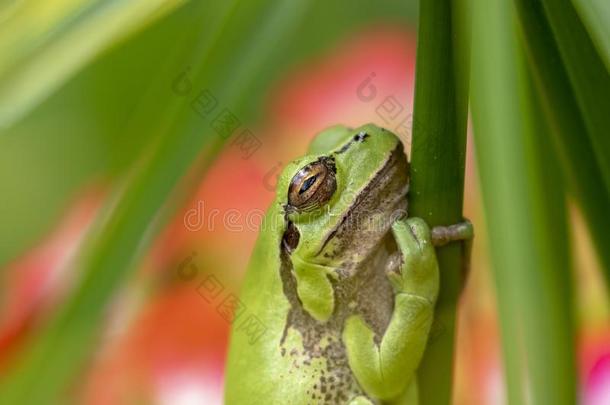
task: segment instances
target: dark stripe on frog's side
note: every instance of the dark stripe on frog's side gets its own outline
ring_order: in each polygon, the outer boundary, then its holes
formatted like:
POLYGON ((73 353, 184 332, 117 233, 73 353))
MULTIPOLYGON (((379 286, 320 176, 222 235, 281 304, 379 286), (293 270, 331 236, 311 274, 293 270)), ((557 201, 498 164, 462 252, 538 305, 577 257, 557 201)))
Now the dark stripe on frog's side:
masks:
POLYGON ((330 404, 345 403, 358 396, 366 397, 373 403, 377 403, 365 393, 356 380, 349 366, 346 350, 342 338, 342 334, 346 319, 353 314, 360 314, 376 333, 375 341, 378 345, 389 322, 393 306, 393 296, 392 289, 385 275, 385 263, 398 250, 391 234, 387 234, 370 256, 360 264, 361 269, 356 277, 347 277, 339 276, 337 280, 330 278, 335 294, 336 307, 331 318, 325 322, 320 322, 313 318, 302 306, 298 298, 292 264, 288 250, 283 245, 280 249, 280 273, 284 293, 290 305, 284 326, 284 330, 277 348, 282 357, 288 357, 294 369, 310 368, 320 376, 308 389, 308 393, 315 404, 330 404), (299 333, 301 337, 302 347, 289 346, 286 339, 289 333, 299 333), (320 370, 311 368, 313 363, 315 359, 326 359, 326 367, 320 370))
POLYGON ((396 148, 391 152, 383 166, 374 174, 372 178, 363 190, 361 190, 357 197, 344 215, 341 220, 326 236, 322 244, 317 253, 317 255, 321 254, 327 245, 335 236, 340 228, 344 226, 349 221, 359 205, 363 203, 370 192, 373 189, 380 183, 400 157, 401 153, 402 144, 398 144, 396 148))
POLYGON ((296 281, 293 274, 293 268, 288 249, 283 243, 280 247, 280 273, 284 293, 291 307, 287 315, 283 333, 278 346, 281 356, 291 358, 293 367, 297 369, 310 367, 314 373, 312 365, 314 359, 326 359, 326 369, 314 371, 320 375, 308 390, 311 400, 317 404, 329 404, 345 403, 357 396, 366 396, 354 377, 348 364, 347 355, 341 336, 345 320, 349 313, 346 307, 342 307, 328 322, 322 323, 314 319, 301 305, 296 290, 296 281), (303 346, 299 348, 287 346, 286 340, 289 330, 293 330, 301 335, 303 346), (326 345, 320 344, 324 338, 326 345))
POLYGON ((359 133, 355 135, 344 145, 338 150, 333 153, 336 154, 341 154, 347 151, 351 145, 355 142, 364 142, 365 139, 369 137, 369 136, 370 135, 365 132, 359 132, 359 133))

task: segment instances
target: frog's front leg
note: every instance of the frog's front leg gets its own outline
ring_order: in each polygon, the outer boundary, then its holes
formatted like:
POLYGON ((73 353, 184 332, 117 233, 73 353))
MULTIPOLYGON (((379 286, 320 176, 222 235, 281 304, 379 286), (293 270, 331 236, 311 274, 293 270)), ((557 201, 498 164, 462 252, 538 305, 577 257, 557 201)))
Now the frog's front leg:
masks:
POLYGON ((429 228, 425 222, 418 218, 399 220, 391 227, 403 257, 400 274, 394 273, 388 274, 396 292, 394 310, 389 324, 380 342, 375 343, 375 334, 359 315, 351 316, 346 322, 343 335, 350 367, 356 378, 367 394, 377 399, 392 400, 404 393, 408 385, 412 380, 424 352, 433 318, 433 311, 439 288, 439 270, 429 228))

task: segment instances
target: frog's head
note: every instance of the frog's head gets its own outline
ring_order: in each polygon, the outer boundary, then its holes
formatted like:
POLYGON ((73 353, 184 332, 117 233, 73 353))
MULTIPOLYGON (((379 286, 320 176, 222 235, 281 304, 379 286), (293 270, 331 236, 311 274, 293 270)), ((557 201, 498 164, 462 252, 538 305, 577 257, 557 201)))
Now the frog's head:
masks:
POLYGON ((408 162, 400 141, 394 134, 371 124, 354 129, 339 126, 328 129, 316 136, 309 148, 308 155, 293 162, 285 168, 279 180, 277 202, 283 206, 286 220, 282 246, 290 255, 297 284, 297 292, 304 308, 316 319, 324 321, 330 317, 334 309, 334 294, 331 280, 351 276, 359 263, 367 258, 388 232, 393 221, 406 214, 406 195, 408 187, 408 162))

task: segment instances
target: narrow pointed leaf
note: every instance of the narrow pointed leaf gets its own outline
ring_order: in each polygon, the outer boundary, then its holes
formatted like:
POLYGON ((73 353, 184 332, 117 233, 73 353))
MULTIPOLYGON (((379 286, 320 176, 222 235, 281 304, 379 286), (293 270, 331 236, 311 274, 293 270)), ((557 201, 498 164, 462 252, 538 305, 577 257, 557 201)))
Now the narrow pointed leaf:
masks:
POLYGON ((0 127, 8 127, 34 107, 76 72, 101 52, 127 35, 141 28, 180 5, 185 0, 136 0, 54 1, 37 0, 9 2, 0 9, 0 89, 0 127))

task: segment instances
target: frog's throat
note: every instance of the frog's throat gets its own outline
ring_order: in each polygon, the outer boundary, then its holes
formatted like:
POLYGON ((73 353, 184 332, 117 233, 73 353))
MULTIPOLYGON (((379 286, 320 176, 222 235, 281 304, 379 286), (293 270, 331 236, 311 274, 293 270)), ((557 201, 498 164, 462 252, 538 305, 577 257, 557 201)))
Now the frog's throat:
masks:
POLYGON ((290 256, 293 266, 293 270, 296 280, 297 294, 305 310, 315 319, 321 322, 326 322, 330 317, 334 310, 334 290, 331 282, 329 278, 336 275, 334 268, 306 261, 299 257, 297 253, 290 256))

